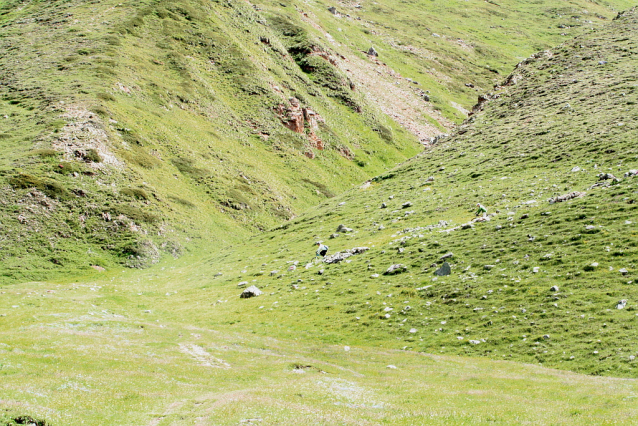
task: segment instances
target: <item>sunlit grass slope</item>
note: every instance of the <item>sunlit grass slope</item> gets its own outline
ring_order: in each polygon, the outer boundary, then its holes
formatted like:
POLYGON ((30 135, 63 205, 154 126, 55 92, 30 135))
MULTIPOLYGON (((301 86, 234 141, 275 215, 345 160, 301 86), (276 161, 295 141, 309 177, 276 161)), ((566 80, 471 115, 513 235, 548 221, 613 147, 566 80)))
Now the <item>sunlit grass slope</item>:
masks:
POLYGON ((226 310, 197 311, 199 322, 232 323, 238 329, 250 328, 261 334, 292 338, 300 334, 329 343, 347 341, 446 354, 476 355, 534 363, 591 374, 636 377, 638 365, 637 325, 638 207, 638 177, 623 177, 628 171, 638 169, 636 102, 636 17, 633 11, 604 29, 575 39, 520 65, 509 80, 511 85, 498 89, 483 111, 472 117, 459 132, 422 155, 364 185, 317 207, 289 224, 259 236, 201 264, 202 287, 216 299, 229 300, 226 310), (329 244, 331 254, 363 245, 370 250, 336 264, 305 265, 313 259, 316 240, 329 244), (266 295, 240 301, 238 284, 243 281, 259 286, 266 295), (478 202, 488 207, 488 221, 471 223, 478 202), (433 274, 446 260, 451 266, 451 276, 433 274), (383 275, 391 265, 403 264, 396 275, 383 275), (550 199, 569 194, 577 197, 551 204, 550 199), (209 275, 218 272, 224 274, 205 283, 209 275), (353 231, 336 231, 341 223, 353 231), (619 178, 601 180, 605 173, 619 178), (227 311, 237 314, 229 321, 227 311))
POLYGON ((31 1, 1 0, 0 5, 0 141, 2 145, 0 215, 2 231, 0 279, 5 282, 95 273, 94 268, 145 267, 168 255, 179 256, 190 247, 208 247, 212 250, 288 220, 307 208, 393 166, 418 152, 415 135, 423 141, 461 121, 477 96, 497 81, 522 57, 607 21, 630 2, 623 0, 602 3, 545 1, 541 2, 401 2, 352 3, 207 1, 200 0, 88 1, 31 1), (372 46, 380 53, 378 59, 364 54, 372 46), (305 110, 304 122, 299 125, 297 117, 305 110), (299 101, 298 111, 290 101, 293 97, 299 101))
POLYGON ((0 291, 0 420, 10 424, 28 417, 54 424, 230 425, 235 424, 551 425, 634 424, 637 414, 636 274, 638 177, 623 177, 627 171, 638 168, 634 107, 638 97, 635 76, 638 20, 632 11, 607 26, 522 63, 485 106, 454 134, 418 157, 312 209, 296 219, 212 254, 200 249, 144 270, 106 271, 91 278, 3 285, 0 291), (329 244, 331 254, 356 247, 370 248, 337 264, 313 263, 316 240, 329 244), (489 221, 471 223, 477 201, 487 206, 489 221), (251 284, 264 291, 259 297, 243 299, 238 295, 251 284), (448 277, 433 274, 446 260, 452 269, 448 277), (549 199, 570 193, 577 197, 550 204, 549 199), (395 275, 383 275, 391 265, 402 265, 395 275))
POLYGON ((467 357, 457 357, 373 347, 357 343, 359 338, 340 329, 339 346, 307 338, 313 322, 322 320, 326 329, 339 317, 333 310, 316 310, 313 302, 304 311, 314 310, 313 320, 298 310, 289 320, 278 318, 279 326, 295 336, 288 340, 262 336, 260 323, 282 315, 274 300, 284 304, 286 297, 261 296, 255 300, 265 308, 261 309, 249 300, 236 305, 237 293, 227 300, 216 300, 210 288, 200 288, 204 279, 193 274, 192 265, 183 258, 149 270, 112 274, 89 283, 24 283, 2 291, 0 346, 0 421, 11 426, 27 418, 49 425, 185 425, 289 424, 300 425, 525 425, 548 425, 633 424, 637 413, 638 383, 634 380, 587 376, 526 364, 467 357), (222 324, 221 317, 228 323, 242 321, 242 328, 222 324))

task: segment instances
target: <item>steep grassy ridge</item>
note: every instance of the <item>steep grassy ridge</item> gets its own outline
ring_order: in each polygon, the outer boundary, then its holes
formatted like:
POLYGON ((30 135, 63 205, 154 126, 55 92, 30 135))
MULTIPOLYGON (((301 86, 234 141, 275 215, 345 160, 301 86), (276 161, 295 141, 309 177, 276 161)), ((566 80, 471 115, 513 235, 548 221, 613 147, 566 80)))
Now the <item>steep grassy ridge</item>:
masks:
POLYGON ((636 377, 637 265, 638 177, 622 177, 630 169, 638 169, 635 114, 636 92, 636 15, 633 11, 606 28, 576 39, 522 63, 481 112, 462 125, 458 133, 413 160, 271 232, 265 233, 222 257, 213 257, 201 268, 225 274, 203 286, 216 299, 229 300, 227 310, 198 313, 199 322, 224 323, 228 312, 237 312, 234 326, 269 335, 293 337, 300 333, 330 343, 347 341, 423 351, 505 358, 593 374, 636 377), (312 258, 316 239, 328 244, 332 253, 361 246, 371 249, 337 264, 304 265, 312 258), (246 280, 265 290, 266 296, 248 300, 237 299, 237 283, 246 280), (471 223, 478 201, 488 207, 489 221, 471 223), (445 260, 452 266, 451 276, 437 277, 433 273, 445 260), (392 264, 403 264, 407 270, 395 275, 383 275, 392 264), (568 194, 578 195, 569 201, 550 203, 549 199, 568 194), (354 230, 330 239, 341 223, 354 230), (603 180, 597 175, 610 173, 621 180, 603 180))
POLYGON ((577 1, 567 9, 552 1, 529 5, 511 1, 498 5, 480 2, 454 7, 445 2, 415 3, 338 4, 335 15, 327 9, 333 4, 186 0, 26 2, 7 0, 0 2, 1 139, 3 151, 0 167, 3 179, 0 219, 3 228, 1 280, 8 282, 93 272, 91 267, 148 266, 167 253, 178 257, 189 245, 220 247, 258 230, 267 229, 418 152, 413 133, 423 142, 461 120, 479 91, 521 58, 566 36, 604 21, 627 2, 621 0, 600 5, 577 1), (381 53, 378 59, 362 53, 372 45, 381 53), (540 14, 547 19, 529 19, 540 14))
MULTIPOLYGON (((214 246, 223 245, 256 229, 265 229, 377 172, 418 152, 414 138, 368 104, 327 59, 319 59, 332 83, 311 83, 313 71, 303 72, 288 52, 277 29, 258 25, 259 15, 245 3, 175 2, 71 2, 9 2, 4 5, 4 47, 3 68, 4 154, 3 226, 10 237, 3 241, 3 276, 8 280, 41 278, 53 272, 77 273, 76 267, 111 266, 116 260, 135 267, 155 263, 163 251, 179 256, 186 239, 198 239, 214 246)), ((315 47, 306 29, 298 28, 301 45, 315 47)))

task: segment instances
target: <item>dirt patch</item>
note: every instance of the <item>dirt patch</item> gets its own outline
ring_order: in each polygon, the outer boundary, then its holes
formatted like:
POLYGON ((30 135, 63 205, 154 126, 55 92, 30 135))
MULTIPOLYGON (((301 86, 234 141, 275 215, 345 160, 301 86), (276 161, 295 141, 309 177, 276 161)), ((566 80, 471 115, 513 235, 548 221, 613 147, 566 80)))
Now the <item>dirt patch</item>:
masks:
POLYGON ((100 162, 90 162, 89 165, 96 169, 102 169, 108 166, 115 167, 119 169, 123 168, 124 164, 118 160, 109 148, 109 137, 107 133, 104 129, 102 119, 96 114, 79 105, 67 107, 65 112, 60 116, 67 122, 64 127, 60 130, 60 135, 53 142, 53 148, 64 153, 65 157, 69 161, 75 159, 79 156, 86 157, 92 150, 98 154, 101 160, 100 162))

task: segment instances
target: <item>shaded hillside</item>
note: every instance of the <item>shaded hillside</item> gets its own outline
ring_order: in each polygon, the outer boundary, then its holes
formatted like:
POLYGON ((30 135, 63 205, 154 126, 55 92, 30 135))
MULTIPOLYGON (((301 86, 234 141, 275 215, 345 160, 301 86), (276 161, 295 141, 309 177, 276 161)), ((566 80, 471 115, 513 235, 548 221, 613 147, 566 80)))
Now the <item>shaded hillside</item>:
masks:
POLYGON ((637 377, 638 263, 638 155, 635 105, 638 100, 635 72, 638 61, 638 18, 632 9, 606 27, 524 60, 504 83, 455 134, 404 165, 310 211, 296 220, 201 265, 224 275, 201 286, 215 299, 229 300, 223 312, 199 314, 200 322, 222 322, 227 312, 242 311, 234 326, 270 335, 293 337, 302 323, 305 335, 328 342, 354 342, 446 354, 477 355, 527 362, 593 374, 637 377), (337 263, 304 265, 314 258, 313 243, 318 240, 328 244, 332 254, 361 246, 370 249, 337 263), (244 281, 257 285, 266 293, 255 299, 237 299, 237 283, 244 281), (488 207, 487 219, 473 220, 477 202, 488 207), (434 274, 446 261, 452 269, 449 277, 434 274), (352 230, 337 230, 341 223, 352 230))
POLYGON ((463 119, 478 90, 491 85, 501 72, 535 49, 605 20, 612 6, 556 8, 557 2, 503 6, 485 3, 470 10, 435 4, 430 7, 340 4, 335 11, 327 4, 186 0, 26 2, 9 0, 0 2, 2 146, 0 212, 3 281, 42 279, 59 273, 70 276, 120 264, 136 267, 152 265, 165 255, 179 256, 188 247, 210 247, 214 250, 294 217, 299 212, 399 163, 418 152, 417 138, 423 143, 463 119), (412 19, 431 20, 431 38, 417 39, 424 31, 412 19), (529 18, 542 14, 553 27, 547 32, 546 24, 529 18), (372 45, 379 51, 379 58, 364 53, 372 45))

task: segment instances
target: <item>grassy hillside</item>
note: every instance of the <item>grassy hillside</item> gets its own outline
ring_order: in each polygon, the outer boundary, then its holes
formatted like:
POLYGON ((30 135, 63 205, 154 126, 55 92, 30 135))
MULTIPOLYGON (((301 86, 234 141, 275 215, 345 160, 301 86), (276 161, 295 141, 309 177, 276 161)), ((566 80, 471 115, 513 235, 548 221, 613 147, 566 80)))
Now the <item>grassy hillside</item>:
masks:
MULTIPOLYGON (((406 164, 314 209, 307 214, 224 255, 212 257, 201 269, 225 274, 200 288, 209 291, 214 299, 229 299, 229 310, 243 313, 232 325, 238 329, 248 327, 266 335, 294 338, 301 323, 305 336, 329 343, 347 341, 420 351, 488 357, 534 363, 591 374, 637 377, 636 321, 638 238, 638 177, 623 177, 628 171, 638 169, 635 110, 636 16, 633 12, 605 27, 523 62, 480 112, 469 119, 456 134, 406 164), (315 240, 327 243, 332 253, 367 246, 369 250, 337 264, 307 264, 313 257, 315 240), (267 296, 246 300, 236 299, 238 282, 248 281, 265 290, 267 296), (477 202, 488 207, 487 221, 472 222, 477 202), (451 276, 437 276, 433 273, 446 261, 451 265, 451 276), (383 274, 396 263, 406 267, 393 275, 383 274), (557 197, 570 194, 576 198, 554 203, 557 197), (341 223, 353 231, 336 231, 341 223), (295 271, 288 267, 299 261, 295 271)), ((198 313, 201 322, 223 323, 225 313, 215 311, 198 313)))
POLYGON ((0 140, 4 152, 0 163, 1 280, 7 282, 96 273, 94 268, 145 267, 168 255, 179 256, 190 247, 219 247, 278 224, 417 153, 422 142, 460 122, 479 94, 524 56, 608 20, 625 1, 600 3, 575 2, 566 9, 561 2, 544 1, 531 6, 512 1, 452 7, 443 1, 421 6, 413 3, 339 4, 332 14, 328 2, 299 3, 184 0, 108 1, 4 1, 0 1, 0 76, 0 140), (373 46, 379 53, 378 59, 363 53, 373 46))
MULTIPOLYGON (((547 425, 634 424, 637 414, 636 274, 638 177, 623 175, 638 168, 634 107, 638 99, 635 80, 638 16, 632 10, 607 25, 525 60, 455 133, 415 158, 313 208, 284 224, 212 254, 203 247, 142 271, 114 269, 93 277, 2 285, 0 289, 0 422, 11 424, 40 420, 40 424, 145 424, 158 426, 187 424, 344 424, 547 425), (369 248, 338 263, 313 262, 316 240, 330 245, 330 255, 360 246, 369 248), (251 284, 264 292, 254 299, 238 297, 251 284), (479 201, 489 209, 485 218, 475 222, 474 212, 479 201), (434 275, 445 261, 451 268, 450 276, 434 275), (393 265, 400 265, 393 274, 384 274, 393 265)), ((173 187, 179 198, 187 187, 173 187)), ((56 191, 54 184, 38 191, 56 191)))

